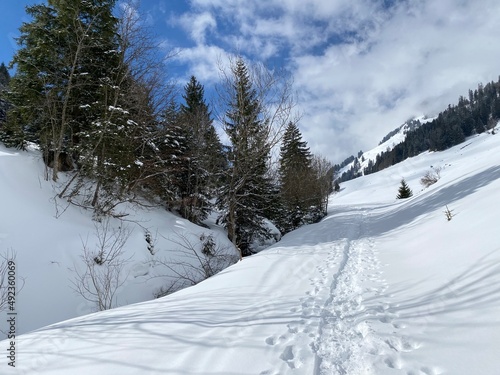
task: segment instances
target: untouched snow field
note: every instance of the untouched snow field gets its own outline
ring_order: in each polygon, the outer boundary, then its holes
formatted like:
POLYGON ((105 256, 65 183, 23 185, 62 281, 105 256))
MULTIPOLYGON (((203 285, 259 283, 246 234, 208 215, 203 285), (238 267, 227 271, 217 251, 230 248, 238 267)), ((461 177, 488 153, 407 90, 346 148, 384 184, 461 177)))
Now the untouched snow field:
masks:
MULTIPOLYGON (((280 374, 342 374, 351 375, 374 374, 434 375, 441 374, 498 374, 500 363, 500 236, 498 229, 500 193, 500 135, 483 134, 444 152, 423 154, 380 172, 342 184, 340 192, 331 196, 329 215, 321 222, 290 233, 272 247, 244 260, 202 283, 167 297, 68 320, 22 335, 16 339, 16 369, 7 366, 8 359, 0 360, 0 373, 67 375, 141 374, 218 375, 243 374, 275 375, 280 374), (425 190, 418 181, 432 167, 441 167, 441 180, 425 190), (415 194, 411 199, 396 200, 397 189, 403 176, 415 194), (447 206, 454 213, 452 220, 448 222, 444 212, 447 206)), ((52 225, 30 217, 30 212, 9 212, 7 219, 18 222, 19 232, 8 235, 28 237, 33 225, 52 225)), ((23 310, 22 300, 35 297, 19 294, 19 317, 37 314, 23 310)), ((0 160, 14 156, 11 152, 0 149, 0 160)), ((38 205, 51 203, 23 196, 38 205)), ((28 268, 19 258, 19 273, 28 268)), ((56 302, 59 309, 65 309, 66 300, 56 302)), ((1 341, 0 348, 9 349, 9 342, 1 341)), ((53 285, 44 285, 48 296, 53 285)), ((0 179, 10 178, 0 172, 0 179)))

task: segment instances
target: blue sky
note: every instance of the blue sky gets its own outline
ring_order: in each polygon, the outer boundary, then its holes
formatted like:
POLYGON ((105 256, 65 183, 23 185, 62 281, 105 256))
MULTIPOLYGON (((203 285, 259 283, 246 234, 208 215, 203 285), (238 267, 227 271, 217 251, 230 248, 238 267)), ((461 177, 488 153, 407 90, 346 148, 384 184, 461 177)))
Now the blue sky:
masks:
MULTIPOLYGON (((170 72, 181 84, 194 74, 208 90, 218 81, 218 61, 227 60, 231 54, 239 53, 249 60, 263 62, 269 66, 285 68, 292 75, 299 100, 298 110, 301 115, 299 127, 314 153, 321 154, 336 162, 359 151, 373 148, 383 136, 409 118, 421 115, 435 115, 479 83, 498 79, 500 72, 500 2, 496 0, 219 0, 142 0, 139 11, 142 20, 153 29, 166 50, 179 52, 169 63, 170 72)), ((21 22, 26 19, 23 7, 43 0, 0 1, 2 20, 0 27, 1 42, 0 61, 9 61, 13 52, 13 39, 21 22)))

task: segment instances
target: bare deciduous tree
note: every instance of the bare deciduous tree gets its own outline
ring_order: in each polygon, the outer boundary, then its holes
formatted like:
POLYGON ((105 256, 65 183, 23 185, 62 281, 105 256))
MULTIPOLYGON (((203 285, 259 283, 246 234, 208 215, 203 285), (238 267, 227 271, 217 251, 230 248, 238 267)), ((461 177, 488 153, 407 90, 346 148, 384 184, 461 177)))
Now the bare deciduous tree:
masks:
POLYGON ((440 179, 441 175, 440 176, 441 171, 441 167, 432 167, 432 170, 426 172, 424 176, 421 178, 420 182, 424 187, 428 187, 435 183, 440 179))
POLYGON ((176 248, 169 251, 172 255, 170 257, 157 260, 155 264, 164 266, 168 272, 168 275, 158 276, 168 278, 168 283, 155 292, 155 297, 161 297, 169 294, 186 287, 194 285, 216 274, 231 265, 237 262, 238 257, 231 253, 229 248, 216 243, 212 235, 203 234, 196 238, 189 238, 188 234, 182 233, 176 233, 175 238, 168 239, 177 246, 176 248))
POLYGON ((83 265, 83 269, 79 267, 75 266, 73 270, 75 275, 72 281, 73 290, 86 300, 94 304, 98 311, 110 309, 116 306, 116 292, 123 285, 127 278, 125 271, 125 267, 129 259, 124 257, 124 247, 130 235, 131 231, 126 226, 121 226, 116 229, 111 227, 109 219, 105 219, 103 222, 95 224, 95 233, 97 242, 93 248, 88 244, 88 240, 82 241, 83 251, 81 258, 83 265))
POLYGON ((317 185, 313 188, 316 193, 315 195, 318 199, 320 209, 323 216, 326 215, 328 207, 328 200, 329 194, 333 192, 333 179, 334 171, 332 163, 324 157, 315 155, 314 157, 313 155, 312 166, 316 178, 315 185, 317 185))

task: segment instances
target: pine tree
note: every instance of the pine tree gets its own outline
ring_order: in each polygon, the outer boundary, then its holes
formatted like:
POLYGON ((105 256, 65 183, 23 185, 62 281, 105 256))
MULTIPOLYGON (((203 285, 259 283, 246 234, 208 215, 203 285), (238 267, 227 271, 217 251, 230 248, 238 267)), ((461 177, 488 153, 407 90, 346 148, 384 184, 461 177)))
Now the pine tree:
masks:
POLYGON ((212 123, 211 114, 204 98, 204 88, 193 75, 185 88, 184 98, 186 105, 181 105, 180 118, 180 125, 184 130, 187 146, 184 160, 182 184, 180 188, 181 192, 181 214, 191 221, 198 223, 205 219, 211 209, 210 201, 217 177, 220 173, 218 160, 222 160, 222 147, 212 123))
POLYGON ((3 62, 2 62, 0 66, 0 140, 4 139, 3 138, 3 133, 2 126, 6 119, 6 113, 8 109, 8 102, 3 99, 4 95, 4 91, 8 88, 10 80, 10 75, 7 68, 3 62))
POLYGON ((144 142, 144 159, 151 173, 144 186, 147 191, 155 198, 159 197, 169 210, 180 210, 181 191, 184 175, 185 160, 187 153, 187 139, 184 128, 180 124, 180 115, 178 105, 172 97, 160 117, 148 134, 148 138, 144 142))
POLYGON ((16 67, 16 73, 12 80, 9 98, 14 105, 8 115, 7 130, 11 139, 21 144, 27 140, 39 143, 44 154, 44 159, 52 171, 52 179, 57 180, 58 172, 62 170, 62 155, 67 161, 75 160, 78 167, 78 178, 73 186, 66 186, 60 194, 72 197, 83 193, 81 204, 91 206, 97 211, 107 211, 106 205, 114 206, 112 199, 119 199, 145 179, 142 156, 148 127, 154 127, 155 118, 150 113, 147 87, 131 75, 131 70, 127 63, 127 50, 118 31, 119 21, 113 14, 115 0, 50 0, 45 4, 28 7, 27 11, 33 20, 20 26, 21 35, 18 40, 19 48, 12 62, 16 67), (90 179, 94 181, 93 192, 81 187, 90 179))
POLYGON ((405 199, 410 197, 413 196, 413 192, 412 191, 403 178, 401 181, 401 183, 398 192, 397 199, 405 199))
POLYGON ((116 129, 110 132, 111 124, 122 123, 115 127, 123 126, 124 119, 123 112, 112 113, 117 108, 119 95, 117 87, 122 83, 125 67, 120 65, 119 39, 116 32, 118 20, 112 14, 115 0, 72 1, 68 0, 49 0, 47 5, 43 4, 28 7, 27 12, 34 20, 23 24, 20 29, 21 35, 18 40, 19 48, 12 62, 17 68, 12 84, 10 98, 14 106, 11 115, 13 127, 21 123, 25 124, 23 138, 40 143, 46 159, 51 152, 54 160, 52 178, 56 181, 59 170, 59 156, 63 151, 75 153, 84 158, 81 163, 97 156, 99 168, 91 169, 94 174, 102 175, 106 161, 102 156, 102 146, 107 143, 116 143, 117 138, 116 129), (105 133, 112 133, 112 141, 105 138, 105 133))
POLYGON ((225 179, 226 183, 222 190, 222 194, 218 201, 219 205, 225 210, 221 219, 227 228, 229 238, 240 250, 243 257, 252 253, 251 244, 256 239, 270 236, 263 222, 263 215, 266 207, 270 201, 272 186, 270 179, 267 175, 270 150, 267 123, 262 117, 262 107, 252 83, 251 77, 243 60, 239 59, 232 69, 232 86, 230 90, 230 100, 225 119, 225 130, 231 142, 231 146, 229 154, 229 166, 225 179))
POLYGON ((283 231, 287 232, 296 228, 305 223, 305 219, 315 202, 314 195, 314 184, 315 176, 311 164, 312 160, 312 156, 306 142, 302 140, 302 136, 298 128, 294 123, 290 122, 285 131, 280 152, 280 195, 283 206, 283 214, 279 221, 283 231))
POLYGON ((2 62, 0 65, 0 91, 8 87, 10 80, 10 75, 8 70, 4 63, 2 62))

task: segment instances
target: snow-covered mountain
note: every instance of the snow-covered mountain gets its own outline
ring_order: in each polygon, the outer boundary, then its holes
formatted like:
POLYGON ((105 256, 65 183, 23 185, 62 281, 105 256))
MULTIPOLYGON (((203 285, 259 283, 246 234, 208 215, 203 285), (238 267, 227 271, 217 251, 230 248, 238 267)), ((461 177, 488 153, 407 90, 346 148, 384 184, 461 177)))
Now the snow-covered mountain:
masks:
POLYGON ((408 132, 413 130, 426 123, 434 120, 434 118, 430 118, 426 116, 419 116, 407 121, 398 127, 386 136, 384 138, 379 144, 379 145, 368 151, 364 152, 351 162, 335 173, 339 178, 342 174, 351 170, 354 174, 358 174, 362 175, 365 168, 369 165, 370 161, 374 162, 379 154, 393 149, 397 145, 405 140, 408 132))
MULTIPOLYGON (((379 172, 343 183, 340 192, 331 196, 329 214, 323 221, 287 234, 279 243, 230 267, 206 281, 163 298, 64 321, 21 336, 15 339, 16 371, 25 374, 122 374, 262 374, 389 374, 496 374, 500 365, 500 249, 497 206, 500 201, 500 136, 484 133, 444 152, 425 153, 379 172), (427 189, 420 185, 420 179, 432 168, 441 168, 440 179, 427 189), (395 200, 400 181, 403 176, 413 191, 413 197, 405 200, 395 200), (453 215, 447 220, 445 209, 453 215)), ((1 232, 6 221, 16 221, 18 230, 14 235, 28 239, 30 231, 37 226, 50 227, 51 223, 9 206, 6 197, 2 196, 3 219, 1 232)), ((35 264, 61 273, 58 265, 47 264, 41 254, 50 248, 30 248, 33 260, 18 253, 19 273, 25 273, 26 285, 35 278, 35 264)), ((62 244, 75 241, 64 234, 73 224, 68 224, 53 241, 61 263, 70 257, 62 244)), ((42 183, 37 190, 18 193, 34 204, 51 206, 53 202, 40 200, 45 187, 42 183)), ((28 300, 37 296, 22 292, 17 298, 19 318, 37 314, 28 310, 28 300)), ((14 163, 36 163, 2 149, 2 172, 7 159, 14 163)), ((2 173, 2 182, 27 186, 27 182, 2 173)), ((45 284, 44 296, 54 292, 54 285, 45 284)), ((66 301, 50 301, 64 309, 66 301)), ((4 340, 0 346, 9 349, 13 344, 4 340)), ((172 218, 171 225, 186 225, 172 218)), ((8 368, 8 358, 4 358, 4 369, 8 368)))

